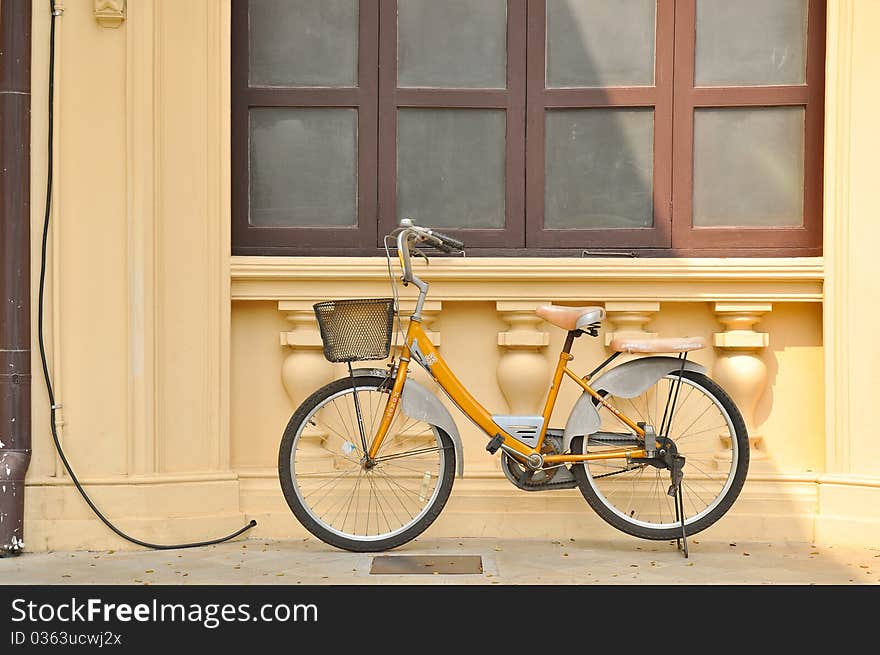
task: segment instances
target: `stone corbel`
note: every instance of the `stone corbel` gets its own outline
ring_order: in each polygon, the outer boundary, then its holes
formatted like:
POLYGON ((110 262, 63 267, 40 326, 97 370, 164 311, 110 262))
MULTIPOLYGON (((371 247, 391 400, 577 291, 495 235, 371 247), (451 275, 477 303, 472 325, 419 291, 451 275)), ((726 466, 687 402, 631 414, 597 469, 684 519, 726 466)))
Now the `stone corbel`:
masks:
POLYGON ((658 336, 655 332, 649 332, 645 329, 647 325, 660 310, 660 302, 605 302, 605 309, 609 325, 605 332, 604 343, 607 348, 615 337, 625 337, 652 338, 658 336))
POLYGON ((94 15, 96 20, 102 27, 111 28, 117 28, 125 21, 126 7, 126 0, 94 0, 94 15))
POLYGON ((758 401, 763 394, 767 384, 767 368, 760 353, 769 345, 769 335, 752 329, 760 321, 763 315, 772 311, 772 303, 716 303, 713 310, 726 331, 714 334, 713 344, 719 352, 712 376, 731 396, 742 414, 748 431, 751 455, 752 460, 760 460, 767 457, 763 449, 763 436, 757 432, 754 413, 758 401))
POLYGON ((278 308, 292 325, 292 330, 280 334, 281 345, 289 348, 282 365, 281 379, 294 411, 309 394, 332 380, 334 376, 334 365, 326 360, 323 353, 323 344, 311 301, 279 301, 278 308))
POLYGON ((509 326, 509 330, 498 333, 498 344, 502 349, 498 364, 497 375, 500 388, 509 406, 511 413, 517 415, 530 415, 540 411, 539 405, 545 394, 549 383, 547 362, 543 351, 549 344, 549 333, 539 330, 542 320, 534 313, 540 302, 496 301, 496 310, 509 326))

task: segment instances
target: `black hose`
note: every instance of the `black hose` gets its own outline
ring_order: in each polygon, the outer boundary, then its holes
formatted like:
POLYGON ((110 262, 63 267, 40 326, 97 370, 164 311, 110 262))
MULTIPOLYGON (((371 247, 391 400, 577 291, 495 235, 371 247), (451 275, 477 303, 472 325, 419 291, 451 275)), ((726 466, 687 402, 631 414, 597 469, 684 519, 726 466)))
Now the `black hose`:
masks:
POLYGON ((146 542, 130 536, 122 531, 103 515, 84 489, 72 469, 64 453, 57 433, 56 420, 57 407, 47 361, 44 342, 44 293, 47 255, 47 242, 50 217, 53 175, 54 90, 55 34, 55 14, 54 0, 49 0, 51 20, 50 40, 48 95, 48 164, 45 215, 42 235, 38 309, 38 337, 41 362, 51 408, 51 431, 55 447, 61 460, 76 488, 97 517, 111 530, 123 539, 143 547, 160 550, 191 548, 218 544, 234 538, 257 525, 256 521, 252 520, 244 527, 227 536, 206 541, 190 543, 165 545, 146 542))

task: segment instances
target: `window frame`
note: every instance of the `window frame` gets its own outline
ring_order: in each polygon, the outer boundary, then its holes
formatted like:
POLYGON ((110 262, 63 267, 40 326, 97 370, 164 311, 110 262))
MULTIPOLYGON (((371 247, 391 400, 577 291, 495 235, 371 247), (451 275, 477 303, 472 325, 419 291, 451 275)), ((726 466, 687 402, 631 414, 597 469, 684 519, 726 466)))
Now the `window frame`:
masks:
POLYGON ((697 87, 695 81, 696 17, 696 0, 677 0, 676 8, 675 85, 675 100, 674 131, 676 135, 672 164, 674 172, 673 193, 673 249, 690 252, 708 248, 729 248, 738 253, 741 249, 762 249, 767 256, 775 253, 809 255, 821 255, 823 221, 824 111, 825 43, 826 32, 825 0, 809 0, 807 13, 806 56, 806 75, 804 85, 770 85, 697 87), (789 227, 693 226, 694 117, 697 108, 758 107, 801 107, 805 108, 804 143, 804 182, 803 225, 789 227))
POLYGON ((529 0, 528 65, 528 122, 526 183, 527 187, 527 244, 536 248, 559 248, 575 239, 584 244, 578 248, 669 248, 671 244, 672 170, 671 164, 673 147, 672 115, 673 99, 673 42, 674 0, 657 0, 655 7, 655 66, 653 86, 626 86, 546 88, 547 15, 546 0, 529 0), (637 228, 580 228, 552 229, 544 226, 545 195, 545 120, 549 111, 564 109, 652 108, 654 112, 653 223, 651 227, 637 228))
POLYGON ((233 255, 342 256, 383 255, 382 236, 397 227, 396 208, 397 111, 401 108, 503 108, 507 118, 505 153, 506 225, 499 229, 443 229, 466 242, 469 254, 483 256, 580 257, 584 250, 626 249, 644 257, 693 257, 821 256, 823 227, 825 0, 808 0, 805 84, 792 86, 694 87, 696 0, 657 0, 655 46, 655 86, 546 89, 546 0, 508 0, 506 90, 397 87, 397 0, 359 0, 358 87, 264 87, 249 85, 249 0, 232 0, 231 69, 231 231, 233 255), (705 107, 756 107, 801 106, 805 109, 804 170, 804 224, 797 227, 696 227, 692 226, 694 109, 705 107), (544 116, 547 110, 584 107, 654 107, 654 227, 617 229, 602 228, 544 229, 544 116), (358 217, 356 227, 262 227, 249 224, 249 109, 257 107, 347 107, 358 109, 357 170, 358 217))
POLYGON ((232 253, 240 255, 275 255, 310 254, 324 251, 329 243, 342 252, 362 249, 365 243, 374 243, 378 237, 377 212, 377 157, 379 4, 374 0, 359 0, 358 19, 358 81, 356 87, 278 86, 251 86, 249 80, 249 0, 237 0, 232 3, 231 92, 231 155, 232 253), (256 226, 249 223, 250 180, 249 123, 251 109, 264 107, 313 108, 353 108, 357 110, 357 218, 354 227, 299 227, 256 226))
POLYGON ((495 89, 416 87, 398 87, 398 39, 397 0, 380 0, 380 39, 379 150, 379 222, 380 238, 397 227, 397 116, 400 109, 410 108, 503 109, 506 117, 505 162, 505 226, 501 228, 443 228, 443 232, 462 240, 471 248, 525 248, 525 194, 522 178, 525 167, 526 42, 523 36, 526 26, 526 0, 507 0, 506 89, 495 89))

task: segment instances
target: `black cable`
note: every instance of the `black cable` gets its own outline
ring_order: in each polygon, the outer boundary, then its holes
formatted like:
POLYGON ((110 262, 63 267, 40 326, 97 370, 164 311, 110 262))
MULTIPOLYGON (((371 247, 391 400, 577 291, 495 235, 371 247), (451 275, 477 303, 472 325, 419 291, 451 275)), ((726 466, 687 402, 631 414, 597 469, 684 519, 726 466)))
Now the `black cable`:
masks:
POLYGON ((56 403, 45 351, 43 328, 44 322, 44 294, 47 254, 47 242, 50 219, 53 173, 54 79, 55 44, 55 14, 54 0, 49 0, 51 20, 50 39, 48 92, 48 165, 45 216, 42 236, 38 310, 38 337, 41 361, 51 409, 51 431, 55 447, 62 462, 75 486, 91 509, 104 524, 117 535, 130 542, 150 549, 165 550, 200 547, 221 543, 234 538, 257 525, 256 520, 251 520, 246 526, 227 536, 202 542, 166 545, 149 543, 129 536, 118 528, 105 517, 90 498, 74 473, 64 453, 57 433, 56 422, 56 403))

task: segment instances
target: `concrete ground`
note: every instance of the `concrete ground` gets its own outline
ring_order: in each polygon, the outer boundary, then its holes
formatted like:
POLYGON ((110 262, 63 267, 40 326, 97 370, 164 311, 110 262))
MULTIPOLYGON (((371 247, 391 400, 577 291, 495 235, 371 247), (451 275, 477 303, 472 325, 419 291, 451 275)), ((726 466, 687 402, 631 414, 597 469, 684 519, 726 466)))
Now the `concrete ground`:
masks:
POLYGON ((674 543, 642 541, 628 538, 610 541, 513 539, 418 539, 385 555, 481 555, 483 574, 371 575, 372 554, 355 554, 333 549, 314 538, 295 540, 247 539, 203 548, 175 551, 95 551, 32 553, 0 560, 0 585, 51 584, 177 585, 182 584, 307 584, 311 585, 426 584, 549 584, 752 585, 757 584, 816 585, 880 584, 880 547, 815 546, 808 543, 755 542, 739 543, 691 539, 689 559, 677 552, 674 543))

